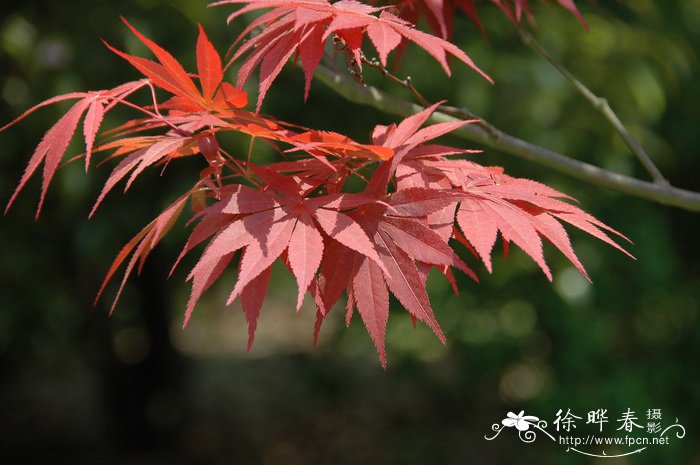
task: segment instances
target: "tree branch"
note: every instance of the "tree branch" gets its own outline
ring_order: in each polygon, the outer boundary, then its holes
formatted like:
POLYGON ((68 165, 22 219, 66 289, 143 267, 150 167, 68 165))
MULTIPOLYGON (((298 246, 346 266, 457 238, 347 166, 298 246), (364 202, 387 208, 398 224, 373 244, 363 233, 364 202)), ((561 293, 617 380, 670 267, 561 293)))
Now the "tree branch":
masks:
MULTIPOLYGON (((580 180, 619 191, 626 194, 691 211, 700 212, 700 193, 677 188, 665 183, 652 183, 616 173, 574 159, 509 135, 491 126, 489 132, 477 125, 465 125, 452 133, 457 136, 525 159, 546 166, 580 180)), ((346 99, 355 103, 373 107, 381 111, 405 117, 420 111, 423 107, 396 97, 371 86, 361 84, 348 74, 321 64, 316 71, 315 76, 328 86, 346 99)), ((458 119, 442 111, 436 111, 431 118, 434 122, 443 122, 454 121, 458 119)), ((460 109, 449 108, 450 113, 460 109)))
POLYGON ((609 105, 606 99, 596 95, 581 82, 555 57, 546 49, 527 31, 522 26, 518 25, 517 28, 521 38, 524 43, 535 51, 546 60, 567 80, 575 87, 584 98, 590 102, 593 107, 599 111, 613 127, 652 177, 655 183, 667 185, 669 184, 662 174, 650 158, 642 146, 630 133, 609 105))

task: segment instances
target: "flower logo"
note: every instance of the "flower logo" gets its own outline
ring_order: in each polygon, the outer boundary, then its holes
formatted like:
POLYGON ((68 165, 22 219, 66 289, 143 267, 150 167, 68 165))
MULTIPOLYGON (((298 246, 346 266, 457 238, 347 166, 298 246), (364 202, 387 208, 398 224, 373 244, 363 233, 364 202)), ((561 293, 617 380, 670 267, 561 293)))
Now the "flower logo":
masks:
POLYGON ((533 443, 537 437, 537 430, 543 433, 556 443, 556 439, 551 434, 546 431, 547 422, 535 416, 525 415, 522 409, 517 415, 512 412, 508 412, 506 417, 500 423, 494 423, 491 428, 494 433, 492 436, 483 436, 488 440, 494 440, 504 429, 514 427, 518 430, 518 435, 521 440, 526 443, 533 443))
POLYGON ((531 425, 536 425, 540 418, 534 416, 524 415, 524 410, 521 410, 517 415, 512 412, 507 412, 507 418, 502 420, 502 424, 507 427, 511 427, 515 426, 519 431, 527 431, 531 425))

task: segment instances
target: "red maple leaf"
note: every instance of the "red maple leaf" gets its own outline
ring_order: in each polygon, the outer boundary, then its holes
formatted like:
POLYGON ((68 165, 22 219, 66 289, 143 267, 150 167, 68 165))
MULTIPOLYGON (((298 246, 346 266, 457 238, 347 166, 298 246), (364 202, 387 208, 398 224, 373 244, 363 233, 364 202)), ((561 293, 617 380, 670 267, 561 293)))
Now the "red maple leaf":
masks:
POLYGON ((158 63, 143 58, 130 55, 120 51, 105 42, 106 46, 112 51, 128 61, 133 66, 150 79, 153 84, 175 95, 162 106, 183 112, 214 111, 223 111, 233 108, 243 108, 248 104, 246 93, 222 81, 223 75, 221 60, 218 53, 208 39, 204 30, 200 25, 196 51, 197 55, 197 65, 201 91, 196 86, 190 76, 179 62, 168 52, 134 28, 126 19, 122 18, 124 22, 140 41, 149 48, 158 59, 158 63))
MULTIPOLYGON (((430 158, 415 158, 405 161, 399 172, 410 185, 443 186, 448 185, 468 195, 461 203, 456 218, 464 236, 487 268, 491 272, 491 252, 499 232, 506 243, 513 242, 531 256, 551 281, 551 274, 543 256, 541 237, 545 238, 556 247, 588 278, 585 270, 573 251, 567 234, 559 221, 571 224, 630 255, 610 238, 608 232, 627 240, 623 235, 602 223, 576 206, 560 199, 571 199, 566 195, 539 183, 525 179, 512 178, 495 169, 489 168, 464 160, 449 160, 439 156, 430 158)), ((455 229, 455 239, 463 238, 455 229)))
MULTIPOLYGON (((398 11, 398 15, 403 19, 413 24, 418 24, 422 16, 425 18, 431 31, 446 39, 451 38, 453 27, 455 10, 462 10, 479 29, 484 36, 486 34, 477 12, 475 0, 390 0, 388 1, 375 1, 374 4, 393 4, 398 11)), ((489 0, 500 8, 512 22, 520 22, 524 13, 532 19, 528 0, 489 0)), ((588 26, 573 0, 557 0, 557 3, 576 17, 587 30, 588 26)))
POLYGON ((49 185, 63 157, 83 115, 85 115, 83 130, 86 147, 86 171, 88 167, 93 149, 95 138, 103 119, 105 113, 130 94, 144 86, 142 82, 130 82, 109 90, 71 93, 55 97, 45 101, 33 107, 8 124, 0 128, 0 132, 6 130, 38 109, 52 104, 67 100, 79 99, 46 133, 34 152, 17 187, 7 205, 5 212, 10 208, 25 185, 41 164, 44 163, 42 187, 40 199, 36 215, 39 216, 49 185))
POLYGON ((291 179, 266 168, 251 166, 251 170, 264 181, 267 188, 261 191, 241 186, 229 191, 216 203, 204 211, 198 227, 194 229, 183 254, 206 239, 212 237, 204 252, 188 277, 194 283, 185 318, 186 324, 197 301, 205 290, 218 278, 238 250, 243 250, 236 284, 229 298, 228 304, 241 295, 250 326, 250 344, 252 344, 256 319, 266 293, 251 290, 262 283, 255 280, 267 271, 275 260, 282 257, 289 266, 299 285, 297 308, 301 306, 303 297, 311 285, 321 264, 326 242, 335 241, 382 266, 377 252, 359 224, 341 211, 373 200, 352 194, 324 196, 309 198, 304 197, 304 188, 291 179))
POLYGON ((269 88, 289 58, 296 54, 301 57, 306 79, 304 98, 308 97, 312 76, 322 57, 326 41, 333 36, 341 40, 358 68, 362 67, 361 50, 364 34, 368 36, 378 53, 383 64, 386 64, 388 54, 405 39, 421 47, 438 61, 446 73, 450 75, 447 54, 454 56, 491 81, 460 48, 442 39, 417 30, 412 25, 383 9, 370 6, 354 0, 342 0, 332 4, 325 0, 276 1, 266 0, 224 0, 211 4, 215 6, 229 4, 246 4, 242 8, 228 17, 229 22, 245 13, 260 9, 275 8, 251 23, 235 42, 240 41, 256 27, 264 27, 263 31, 243 44, 233 56, 232 61, 249 52, 238 73, 237 85, 242 88, 256 68, 260 68, 260 87, 257 109, 259 109, 269 88))
MULTIPOLYGON (((188 74, 172 55, 144 36, 124 20, 127 25, 134 33, 159 58, 159 63, 126 54, 106 45, 113 51, 126 59, 150 80, 129 82, 110 90, 70 93, 52 98, 33 107, 5 126, 1 127, 0 131, 6 130, 38 109, 64 100, 79 99, 70 110, 46 133, 37 147, 6 209, 10 208, 17 196, 40 165, 44 163, 42 188, 37 214, 39 215, 49 185, 83 116, 83 131, 86 148, 85 157, 86 171, 90 163, 97 135, 106 112, 121 103, 137 108, 152 117, 134 121, 123 128, 122 135, 168 125, 177 131, 177 120, 168 120, 159 114, 137 106, 125 101, 128 96, 151 83, 176 95, 160 107, 189 113, 193 111, 205 112, 212 111, 227 112, 232 108, 241 108, 247 104, 246 94, 227 83, 220 82, 223 76, 220 58, 207 38, 201 26, 197 47, 198 76, 204 93, 199 92, 188 74)), ((132 168, 133 173, 128 185, 146 167, 168 157, 181 155, 180 149, 200 139, 187 139, 180 136, 190 133, 180 128, 177 137, 162 139, 151 137, 125 139, 101 146, 95 150, 118 149, 116 153, 123 155, 138 150, 117 167, 103 190, 103 195, 132 168)), ((213 120, 203 115, 204 121, 210 125, 213 120)), ((203 122, 198 117, 193 120, 203 122)))

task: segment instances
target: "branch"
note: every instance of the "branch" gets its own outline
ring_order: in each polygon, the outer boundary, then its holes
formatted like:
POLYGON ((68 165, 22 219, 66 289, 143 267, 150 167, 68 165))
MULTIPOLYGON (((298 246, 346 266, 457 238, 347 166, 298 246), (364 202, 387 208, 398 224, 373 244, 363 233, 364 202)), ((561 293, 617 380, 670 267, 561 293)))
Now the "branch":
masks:
MULTIPOLYGON (((630 195, 691 211, 700 212, 700 193, 673 187, 666 183, 654 183, 615 173, 574 159, 509 135, 491 126, 489 132, 477 125, 465 125, 452 133, 457 136, 525 159, 551 168, 577 179, 608 188, 630 195)), ((317 69, 315 76, 328 86, 346 99, 355 103, 373 107, 381 111, 405 117, 422 110, 421 106, 398 98, 371 86, 361 84, 346 73, 330 68, 322 63, 317 69)), ((436 111, 431 118, 434 122, 443 122, 454 121, 458 119, 442 111, 436 111)), ((451 113, 460 109, 449 108, 451 113)))
POLYGON ((618 133, 633 153, 639 160, 652 177, 655 183, 667 185, 669 184, 662 174, 650 158, 642 146, 631 134, 608 104, 607 100, 596 95, 581 82, 555 57, 550 53, 528 32, 522 26, 518 26, 517 28, 523 42, 535 51, 550 63, 567 80, 575 87, 584 98, 589 101, 594 108, 601 112, 618 133))

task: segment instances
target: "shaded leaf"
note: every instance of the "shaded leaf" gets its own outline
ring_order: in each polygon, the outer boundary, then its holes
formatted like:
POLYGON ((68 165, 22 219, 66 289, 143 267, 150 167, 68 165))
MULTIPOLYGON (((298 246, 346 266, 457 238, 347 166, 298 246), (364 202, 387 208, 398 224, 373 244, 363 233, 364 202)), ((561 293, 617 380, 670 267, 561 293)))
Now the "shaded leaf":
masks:
POLYGON ((383 367, 386 368, 386 356, 384 344, 389 311, 389 291, 381 270, 374 262, 365 259, 360 265, 353 279, 353 293, 357 308, 377 350, 383 367))
POLYGON ((308 213, 302 213, 298 218, 289 242, 289 246, 288 255, 289 263, 299 286, 299 291, 297 301, 297 311, 301 306, 304 295, 316 273, 320 265, 323 253, 323 240, 321 235, 316 228, 311 217, 308 213))
POLYGON ((241 293, 241 302, 248 326, 248 340, 247 351, 251 350, 257 326, 257 321, 268 290, 272 268, 269 267, 244 287, 241 293))

